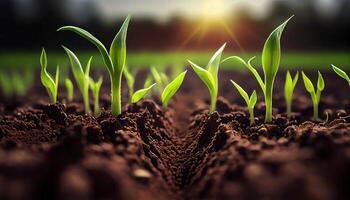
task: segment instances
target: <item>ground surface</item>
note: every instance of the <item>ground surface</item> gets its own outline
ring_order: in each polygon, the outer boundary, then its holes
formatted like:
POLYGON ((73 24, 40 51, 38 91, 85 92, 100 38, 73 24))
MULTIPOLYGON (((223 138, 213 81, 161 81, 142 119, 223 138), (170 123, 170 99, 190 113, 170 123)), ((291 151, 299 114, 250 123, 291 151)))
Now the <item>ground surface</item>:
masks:
MULTIPOLYGON (((27 98, 1 98, 0 135, 0 199, 315 199, 319 200, 338 199, 349 199, 350 167, 350 95, 346 82, 330 73, 325 75, 326 89, 322 95, 320 106, 321 119, 325 119, 324 111, 328 112, 328 122, 310 122, 312 110, 309 97, 300 81, 296 90, 293 108, 295 112, 292 120, 287 120, 284 114, 283 77, 277 80, 274 98, 275 116, 271 124, 263 124, 264 107, 261 94, 256 108, 257 124, 250 127, 247 112, 240 97, 228 80, 233 79, 249 91, 255 88, 260 92, 254 79, 249 75, 236 72, 222 71, 220 75, 220 97, 217 104, 217 112, 209 114, 207 109, 208 93, 205 87, 190 70, 183 86, 176 97, 171 103, 169 109, 159 107, 157 98, 126 106, 123 113, 117 117, 112 116, 107 109, 97 118, 84 115, 78 98, 75 103, 50 105, 46 103, 46 94, 39 85, 31 91, 27 98)), ((108 109, 108 84, 103 89, 101 104, 108 109)), ((65 98, 62 92, 60 102, 65 98)))

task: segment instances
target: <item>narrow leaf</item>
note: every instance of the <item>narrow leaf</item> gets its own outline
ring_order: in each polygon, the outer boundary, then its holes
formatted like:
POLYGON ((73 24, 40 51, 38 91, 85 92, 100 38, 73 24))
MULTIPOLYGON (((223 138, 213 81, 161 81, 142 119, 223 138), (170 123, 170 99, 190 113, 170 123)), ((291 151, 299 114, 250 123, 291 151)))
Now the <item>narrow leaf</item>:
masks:
POLYGON ((255 89, 250 97, 249 102, 249 103, 248 107, 253 108, 254 108, 256 103, 257 103, 257 95, 255 89))
POLYGON ((347 75, 345 71, 344 71, 332 64, 332 67, 333 69, 336 73, 337 74, 344 79, 348 81, 350 87, 350 79, 348 75, 347 75))
POLYGON ((130 19, 130 14, 125 20, 122 25, 119 31, 112 42, 112 43, 110 47, 110 58, 112 62, 113 66, 113 71, 115 75, 120 74, 121 74, 124 68, 126 61, 126 41, 127 31, 130 19))
POLYGON ((46 53, 44 48, 43 47, 40 59, 41 67, 41 81, 44 86, 47 90, 49 94, 49 95, 53 102, 55 102, 55 99, 56 85, 54 81, 50 75, 48 74, 46 70, 47 66, 47 58, 46 53))
MULTIPOLYGON (((84 93, 85 86, 87 79, 86 81, 86 77, 80 62, 76 55, 70 50, 67 48, 63 46, 62 46, 66 52, 69 58, 71 65, 71 66, 73 73, 75 79, 81 92, 84 93)), ((89 68, 89 64, 91 61, 91 59, 88 63, 87 68, 89 68)))
POLYGON ((156 85, 156 83, 155 83, 150 86, 146 88, 142 89, 139 90, 134 93, 132 97, 132 103, 136 103, 140 101, 142 98, 146 96, 151 89, 152 87, 156 85))
POLYGON ((97 47, 100 53, 107 68, 110 72, 111 73, 113 73, 113 69, 112 62, 107 51, 105 47, 100 41, 87 31, 78 27, 72 26, 65 26, 60 28, 56 31, 71 31, 81 36, 86 39, 97 47))
POLYGON ((317 86, 317 90, 322 91, 324 90, 325 85, 324 80, 321 73, 318 71, 318 75, 317 86))
POLYGON ((161 99, 164 106, 167 107, 169 101, 178 90, 182 83, 187 72, 188 71, 185 71, 180 74, 171 82, 166 86, 161 96, 161 99))
POLYGON ((129 88, 129 90, 133 90, 134 82, 134 78, 133 76, 129 71, 127 67, 126 66, 123 72, 124 75, 128 86, 129 88))
POLYGON ((210 72, 213 77, 216 84, 218 83, 217 76, 218 78, 218 72, 221 60, 221 56, 224 49, 226 45, 226 43, 225 43, 218 49, 212 57, 207 65, 206 69, 210 72))
POLYGON ((211 96, 215 95, 216 93, 216 86, 215 81, 211 73, 204 69, 200 67, 194 63, 188 60, 188 61, 191 65, 191 66, 195 72, 199 77, 205 84, 207 87, 209 91, 211 96))
POLYGON ((310 93, 315 93, 315 90, 313 85, 310 79, 306 76, 304 72, 302 70, 302 76, 303 80, 306 90, 310 93))
POLYGON ((270 84, 271 86, 277 73, 279 67, 281 54, 280 39, 283 31, 285 27, 288 22, 293 16, 292 16, 274 30, 269 36, 264 45, 263 51, 262 54, 262 65, 265 76, 265 84, 270 84))
POLYGON ((235 87, 238 91, 245 101, 248 106, 249 104, 249 97, 247 93, 246 93, 242 87, 232 80, 231 81, 231 82, 235 87))

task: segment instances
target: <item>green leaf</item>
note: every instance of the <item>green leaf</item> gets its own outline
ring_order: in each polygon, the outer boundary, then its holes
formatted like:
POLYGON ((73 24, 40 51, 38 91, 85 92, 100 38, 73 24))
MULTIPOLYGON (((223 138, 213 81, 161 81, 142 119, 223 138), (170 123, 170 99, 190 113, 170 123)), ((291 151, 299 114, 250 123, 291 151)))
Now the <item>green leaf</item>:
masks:
MULTIPOLYGON (((52 78, 47 72, 46 70, 47 66, 47 58, 45 49, 43 47, 42 52, 40 57, 41 71, 41 81, 44 86, 47 90, 50 97, 54 104, 56 102, 57 88, 56 84, 52 78)), ((56 76, 57 77, 57 74, 56 72, 56 76)), ((56 80, 58 79, 56 78, 56 80)))
POLYGON ((291 95, 293 92, 293 80, 291 76, 289 71, 287 71, 286 76, 285 84, 285 88, 284 93, 285 91, 285 97, 286 99, 290 99, 292 95, 291 95))
POLYGON ((292 16, 279 26, 273 31, 265 42, 262 54, 262 64, 265 76, 265 84, 269 84, 273 83, 273 81, 277 73, 279 66, 281 54, 280 39, 283 31, 285 27, 288 22, 293 16, 292 16))
POLYGON ((249 107, 250 108, 254 108, 256 103, 257 103, 257 95, 255 89, 250 97, 249 102, 248 108, 249 107))
POLYGON ((218 76, 218 72, 221 61, 221 56, 224 49, 226 45, 226 43, 225 43, 217 50, 210 60, 206 67, 207 71, 209 71, 214 79, 216 85, 218 82, 217 78, 218 76))
POLYGON ((211 96, 216 95, 217 91, 216 90, 216 86, 215 81, 211 73, 204 69, 200 67, 194 63, 188 60, 188 61, 191 65, 191 66, 195 72, 199 77, 205 84, 207 87, 209 91, 211 96))
POLYGON ((348 81, 349 87, 350 85, 350 79, 348 75, 344 71, 332 64, 332 67, 336 74, 337 74, 342 78, 348 81))
POLYGON ((302 70, 302 76, 303 80, 306 90, 310 93, 315 93, 315 90, 313 85, 310 79, 306 76, 304 72, 302 70))
POLYGON ((113 66, 113 71, 115 75, 121 74, 124 68, 126 61, 126 41, 127 31, 130 19, 130 15, 128 15, 124 22, 119 31, 112 42, 111 46, 110 47, 110 58, 112 62, 113 66))
POLYGON ((169 83, 169 81, 168 77, 165 73, 161 72, 160 75, 161 79, 163 84, 165 85, 169 83))
POLYGON ((299 76, 299 72, 297 71, 295 76, 293 80, 293 89, 294 89, 298 81, 299 76))
POLYGON ((169 101, 177 91, 181 85, 187 72, 188 71, 185 71, 180 74, 171 82, 166 86, 161 96, 161 99, 164 107, 167 107, 169 101))
POLYGON ((99 95, 98 94, 103 81, 103 77, 101 75, 96 83, 92 78, 89 78, 89 82, 90 80, 89 84, 94 97, 94 98, 98 98, 99 95))
POLYGON ((60 28, 56 31, 71 31, 81 36, 86 39, 97 47, 101 55, 106 66, 110 73, 114 73, 113 68, 112 62, 107 51, 105 47, 100 41, 87 31, 78 27, 72 26, 65 26, 60 28))
POLYGON ((253 66, 252 68, 251 62, 254 58, 255 60, 255 56, 249 59, 248 62, 246 62, 241 58, 237 56, 230 56, 222 61, 221 63, 223 63, 227 61, 232 60, 239 63, 244 65, 254 76, 258 82, 263 92, 265 93, 265 86, 263 81, 261 77, 257 71, 253 66))
POLYGON ((156 83, 155 83, 150 86, 146 88, 142 89, 139 90, 134 93, 132 97, 132 103, 136 103, 140 101, 142 98, 146 96, 151 89, 152 87, 156 85, 156 83))
POLYGON ((71 80, 68 78, 65 79, 65 84, 67 92, 67 95, 68 101, 72 101, 73 100, 74 90, 73 84, 71 80))
POLYGON ((149 87, 152 83, 152 76, 148 75, 145 80, 144 84, 144 88, 145 88, 149 87))
POLYGON ((238 91, 245 101, 248 106, 249 104, 249 97, 247 93, 246 93, 242 87, 232 80, 231 81, 231 82, 235 87, 238 91))
POLYGON ((321 73, 318 71, 318 75, 317 86, 317 90, 322 91, 324 90, 325 85, 324 80, 321 73))
MULTIPOLYGON (((70 60, 71 65, 74 77, 77 83, 79 88, 83 95, 85 88, 86 90, 86 84, 88 84, 89 79, 87 79, 86 75, 84 72, 80 62, 76 55, 70 50, 67 48, 63 46, 63 47, 67 54, 70 60)), ((91 61, 91 57, 87 65, 86 69, 89 70, 91 61)))
POLYGON ((151 67, 150 71, 156 83, 160 86, 163 84, 162 79, 159 73, 155 67, 156 66, 151 66, 151 67))
POLYGON ((133 76, 129 71, 127 67, 125 67, 124 71, 123 71, 127 84, 129 88, 129 90, 133 90, 134 84, 134 78, 133 76))

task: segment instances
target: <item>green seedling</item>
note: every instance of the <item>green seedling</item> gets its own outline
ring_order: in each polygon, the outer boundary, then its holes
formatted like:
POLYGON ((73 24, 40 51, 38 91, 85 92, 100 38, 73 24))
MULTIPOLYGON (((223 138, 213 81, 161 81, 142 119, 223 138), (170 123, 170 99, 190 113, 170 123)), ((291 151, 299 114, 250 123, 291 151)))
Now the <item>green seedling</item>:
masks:
POLYGON ((131 100, 132 103, 136 103, 138 102, 146 96, 149 92, 157 83, 155 83, 151 85, 147 87, 146 87, 143 89, 141 89, 135 92, 132 97, 131 100))
POLYGON ((314 112, 313 113, 313 118, 314 120, 318 120, 319 119, 318 114, 318 108, 320 100, 321 93, 324 89, 325 85, 324 80, 321 73, 318 71, 317 87, 317 91, 315 91, 314 87, 310 79, 302 72, 302 76, 306 90, 309 92, 312 100, 314 112))
POLYGON ((347 81, 350 87, 350 79, 348 75, 347 75, 345 71, 344 71, 332 64, 332 67, 336 74, 340 75, 339 76, 347 81))
POLYGON ((125 20, 119 31, 112 42, 109 53, 107 51, 104 45, 95 37, 87 31, 77 27, 69 26, 62 27, 57 31, 69 30, 67 31, 72 31, 76 33, 89 41, 97 47, 99 51, 102 56, 104 63, 110 75, 111 85, 111 109, 113 115, 117 115, 121 114, 121 82, 122 76, 126 61, 126 41, 127 31, 130 19, 130 15, 125 20))
POLYGON ((1 70, 0 73, 0 84, 2 91, 3 95, 7 98, 11 97, 13 95, 14 91, 13 86, 11 82, 11 80, 8 75, 5 71, 1 70))
POLYGON ((178 90, 182 83, 187 72, 188 71, 185 71, 180 74, 172 81, 166 86, 161 96, 162 103, 165 108, 167 107, 170 100, 178 90))
POLYGON ((73 101, 74 87, 72 81, 68 78, 65 79, 65 83, 67 94, 67 98, 68 102, 72 102, 73 101))
POLYGON ((84 109, 86 114, 90 114, 91 113, 89 101, 89 77, 90 67, 92 59, 92 57, 91 56, 88 62, 84 71, 79 60, 75 54, 70 50, 67 48, 63 46, 63 47, 67 54, 69 58, 71 64, 72 72, 73 70, 73 75, 75 79, 83 98, 84 109))
POLYGON ((292 110, 292 99, 293 93, 299 77, 299 75, 298 71, 293 79, 289 71, 287 71, 286 76, 284 91, 284 94, 286 102, 286 110, 288 119, 290 119, 291 114, 292 110))
POLYGON ((188 61, 195 72, 203 82, 204 82, 208 89, 210 94, 211 98, 210 112, 214 112, 216 109, 216 103, 218 91, 218 72, 222 53, 225 47, 226 43, 220 47, 212 57, 207 65, 205 69, 197 65, 189 60, 188 61))
POLYGON ((53 79, 48 73, 46 69, 47 69, 47 58, 45 49, 43 47, 42 52, 40 57, 41 71, 41 81, 48 93, 52 102, 55 103, 56 103, 57 99, 58 86, 59 78, 59 66, 57 66, 56 71, 55 78, 55 82, 53 79))
POLYGON ((163 74, 163 79, 161 73, 159 73, 155 66, 151 66, 150 71, 153 78, 157 85, 157 88, 158 94, 161 94, 164 88, 164 85, 166 85, 164 82, 164 76, 163 74))
POLYGON ((25 77, 23 77, 17 72, 13 72, 12 77, 12 83, 14 87, 14 93, 20 97, 22 97, 26 95, 28 88, 25 81, 25 77))
POLYGON ((265 122, 272 122, 272 98, 274 82, 276 76, 279 68, 281 53, 280 40, 284 29, 288 22, 293 16, 292 16, 279 26, 270 34, 265 43, 262 53, 262 64, 264 75, 264 82, 261 77, 255 68, 251 65, 251 61, 256 57, 253 57, 246 62, 241 58, 237 56, 232 56, 225 59, 222 62, 229 60, 235 60, 241 63, 251 71, 254 76, 257 80, 264 94, 266 107, 265 122))
POLYGON ((126 81, 129 91, 129 95, 130 103, 134 92, 134 84, 135 80, 134 77, 129 71, 127 67, 125 67, 123 72, 124 74, 124 78, 125 76, 126 81))
POLYGON ((98 116, 100 114, 99 97, 99 92, 103 81, 103 77, 101 75, 96 83, 91 77, 90 80, 90 87, 93 95, 94 101, 94 116, 98 116))
POLYGON ((145 88, 149 87, 152 83, 152 76, 150 75, 148 75, 145 80, 144 83, 143 87, 145 88))
POLYGON ((160 72, 161 82, 162 80, 163 85, 165 85, 169 84, 169 79, 167 75, 163 72, 160 72))
POLYGON ((250 118, 250 125, 251 125, 255 124, 254 113, 254 108, 257 101, 257 95, 255 89, 253 92, 250 97, 248 95, 241 86, 236 83, 232 80, 231 81, 232 83, 238 91, 243 98, 247 105, 249 114, 250 115, 249 120, 250 118))

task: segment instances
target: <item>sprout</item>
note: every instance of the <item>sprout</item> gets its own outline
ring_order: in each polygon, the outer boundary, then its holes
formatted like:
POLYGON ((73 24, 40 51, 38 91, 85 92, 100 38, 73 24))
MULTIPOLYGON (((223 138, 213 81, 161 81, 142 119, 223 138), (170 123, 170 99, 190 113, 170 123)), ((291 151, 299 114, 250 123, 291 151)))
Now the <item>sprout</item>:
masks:
POLYGON ((21 97, 25 96, 28 88, 27 87, 26 80, 25 82, 25 77, 22 77, 18 72, 14 71, 12 75, 12 83, 14 87, 14 90, 15 94, 21 97))
POLYGON ((161 96, 162 103, 165 108, 167 107, 170 100, 173 96, 178 90, 182 83, 187 72, 188 71, 185 71, 180 74, 171 82, 166 86, 161 96))
POLYGON ((135 80, 133 76, 129 71, 127 67, 125 67, 123 72, 125 77, 126 81, 129 91, 129 97, 130 103, 134 92, 134 82, 135 80))
POLYGON ((83 99, 85 113, 89 114, 91 113, 89 101, 89 77, 90 67, 92 59, 92 57, 90 57, 89 61, 88 61, 84 72, 83 69, 79 60, 75 54, 70 50, 67 48, 63 46, 63 47, 67 54, 70 60, 71 66, 72 67, 73 75, 77 83, 79 89, 82 95, 83 99))
POLYGON ((45 49, 43 47, 40 59, 41 69, 41 81, 44 86, 46 89, 53 103, 56 103, 57 99, 58 84, 59 78, 59 66, 57 66, 56 71, 55 78, 55 82, 53 79, 48 73, 46 70, 47 66, 47 58, 45 49))
POLYGON ((145 80, 144 83, 143 87, 145 88, 149 87, 152 83, 152 76, 150 75, 148 75, 145 80))
POLYGON ((313 113, 313 118, 314 120, 318 120, 318 104, 319 106, 321 92, 324 90, 325 83, 321 73, 318 70, 317 88, 317 89, 316 93, 313 85, 310 79, 302 72, 302 75, 304 83, 306 90, 310 93, 313 105, 314 112, 313 113))
POLYGON ((164 88, 164 85, 167 85, 163 82, 164 80, 163 81, 164 77, 164 73, 162 76, 161 73, 159 73, 155 67, 156 66, 151 66, 150 72, 151 72, 153 78, 157 85, 157 88, 158 94, 162 94, 161 93, 164 88), (162 77, 163 75, 163 79, 162 77))
POLYGON ((83 37, 95 45, 98 49, 104 61, 104 63, 110 75, 111 85, 111 109, 113 115, 119 115, 121 112, 121 80, 126 60, 126 38, 128 26, 130 19, 129 15, 125 20, 122 26, 117 34, 114 39, 110 47, 110 52, 108 53, 104 45, 96 38, 88 32, 78 27, 70 26, 61 27, 58 31, 65 30, 72 31, 83 37))
POLYGON ((13 92, 13 87, 11 86, 13 86, 9 77, 8 74, 4 73, 6 72, 2 70, 0 72, 0 84, 2 91, 3 95, 7 98, 11 97, 12 96, 14 91, 13 92))
POLYGON ((250 115, 249 120, 250 118, 250 125, 251 125, 255 124, 254 113, 254 108, 257 101, 257 95, 255 89, 249 98, 248 94, 244 91, 245 90, 236 83, 232 80, 231 81, 232 83, 236 88, 245 101, 247 105, 249 114, 250 115))
POLYGON ((291 75, 289 71, 287 71, 284 90, 285 101, 286 99, 287 115, 287 116, 289 120, 291 115, 292 109, 292 100, 293 92, 298 80, 299 75, 298 71, 296 74, 294 78, 292 79, 291 75))
POLYGON ((336 74, 340 75, 339 76, 347 81, 350 87, 350 79, 348 75, 344 71, 332 64, 332 67, 336 74))
POLYGON ((67 92, 67 98, 68 102, 72 102, 73 100, 74 89, 72 81, 68 78, 65 79, 65 84, 67 92))
POLYGON ((246 62, 238 56, 232 56, 225 59, 222 62, 232 59, 237 61, 241 63, 249 69, 257 80, 264 94, 265 98, 266 111, 265 118, 265 122, 272 122, 272 98, 274 82, 277 73, 279 68, 281 53, 280 41, 282 33, 285 27, 288 22, 293 16, 292 16, 274 30, 269 36, 264 45, 262 53, 262 64, 264 75, 264 82, 254 67, 252 67, 251 62, 255 57, 253 57, 246 62))
POLYGON ((225 47, 226 43, 220 47, 213 56, 210 60, 206 67, 206 69, 202 68, 189 60, 188 61, 191 65, 194 71, 205 84, 207 87, 210 93, 211 99, 210 112, 214 112, 216 109, 216 102, 218 91, 218 72, 222 53, 225 47))
POLYGON ((98 116, 100 114, 99 99, 99 92, 103 81, 103 77, 101 75, 96 83, 92 78, 90 78, 90 82, 89 82, 91 90, 93 95, 94 101, 94 116, 98 116))
POLYGON ((140 101, 140 100, 146 96, 156 83, 155 83, 151 85, 150 86, 143 89, 141 89, 135 92, 132 97, 131 101, 132 103, 136 103, 140 101))

